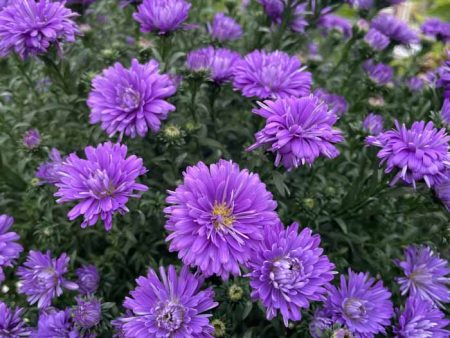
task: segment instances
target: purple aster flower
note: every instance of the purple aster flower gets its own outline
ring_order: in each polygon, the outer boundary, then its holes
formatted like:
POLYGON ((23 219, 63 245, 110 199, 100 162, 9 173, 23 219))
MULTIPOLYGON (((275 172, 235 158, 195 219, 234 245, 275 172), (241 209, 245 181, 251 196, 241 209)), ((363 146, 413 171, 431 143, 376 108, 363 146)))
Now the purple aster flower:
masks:
POLYGON ((411 77, 406 80, 406 84, 410 90, 410 91, 415 92, 419 92, 423 89, 424 83, 423 79, 419 78, 421 77, 414 76, 412 77, 411 77))
POLYGON ((393 306, 390 299, 391 294, 383 285, 381 280, 377 281, 370 277, 368 273, 355 273, 349 269, 347 281, 344 275, 341 275, 339 288, 332 286, 329 291, 326 307, 331 314, 333 321, 346 327, 354 334, 356 338, 366 338, 373 337, 379 333, 385 334, 385 327, 390 324, 390 319, 393 315, 393 306))
POLYGON ((38 130, 34 128, 31 128, 24 134, 23 139, 23 143, 25 147, 29 149, 33 149, 39 146, 41 139, 40 134, 38 130))
POLYGON ((64 252, 59 258, 52 258, 49 249, 45 254, 38 251, 30 251, 23 266, 19 267, 17 271, 20 281, 19 293, 25 294, 30 305, 37 303, 39 309, 45 308, 50 306, 53 298, 61 296, 64 288, 71 290, 75 290, 78 288, 77 284, 69 281, 64 278, 64 274, 68 271, 68 266, 70 259, 64 252))
MULTIPOLYGON (((282 0, 259 0, 259 2, 263 7, 265 11, 272 21, 278 25, 282 23, 284 13, 286 5, 286 1, 282 0)), ((305 31, 305 27, 309 25, 305 18, 307 3, 302 4, 294 4, 295 8, 290 10, 292 14, 291 20, 289 24, 290 28, 295 32, 302 33, 305 31)))
POLYGON ((441 110, 441 116, 444 122, 448 125, 450 125, 450 98, 445 98, 441 110))
POLYGON ((66 41, 71 42, 75 41, 75 35, 79 34, 78 28, 72 19, 78 15, 65 7, 63 3, 57 1, 53 2, 49 0, 22 0, 20 1, 13 1, 0 12, 0 56, 5 56, 14 51, 23 59, 27 58, 30 55, 34 56, 45 53, 51 45, 56 45, 58 49, 62 43, 66 41))
POLYGON ((435 338, 446 338, 450 337, 450 331, 446 330, 446 328, 450 323, 450 321, 446 319, 444 314, 430 302, 416 297, 409 297, 406 303, 404 311, 399 315, 398 323, 394 328, 395 338, 422 338, 426 337, 435 338))
POLYGON ((269 52, 255 50, 235 65, 234 88, 241 91, 244 96, 249 97, 257 97, 261 99, 270 98, 294 96, 304 96, 309 95, 312 82, 312 77, 311 73, 306 71, 299 60, 295 57, 291 57, 286 53, 279 51, 269 52))
POLYGON ((59 189, 55 194, 58 198, 57 203, 64 203, 74 201, 78 202, 67 215, 70 221, 82 215, 84 219, 81 225, 82 228, 95 225, 100 217, 108 232, 112 226, 112 216, 117 212, 123 215, 129 211, 126 205, 130 197, 138 198, 141 196, 134 190, 144 192, 149 188, 136 182, 137 176, 144 175, 147 171, 143 164, 142 159, 134 155, 127 157, 127 146, 106 142, 95 147, 89 146, 85 148, 86 159, 79 158, 75 153, 70 154, 60 169, 61 179, 56 185, 59 189))
POLYGON ((289 320, 297 321, 301 319, 301 309, 308 309, 311 301, 324 301, 327 288, 333 278, 333 271, 335 267, 323 253, 323 249, 319 247, 320 241, 320 235, 312 235, 311 229, 305 228, 298 234, 299 226, 296 222, 284 230, 282 223, 265 228, 264 237, 261 246, 252 256, 249 262, 249 275, 252 291, 251 296, 253 300, 260 300, 266 308, 266 316, 269 321, 277 316, 279 310, 281 314, 286 328, 289 320))
POLYGON ((52 149, 49 155, 49 161, 44 162, 39 166, 35 176, 40 180, 40 184, 54 184, 60 181, 60 175, 59 171, 61 166, 63 162, 63 157, 62 159, 60 152, 56 148, 52 148, 52 149))
POLYGON ((55 309, 49 309, 48 311, 44 311, 40 313, 38 322, 38 326, 36 332, 32 334, 32 338, 79 338, 80 336, 78 331, 75 327, 72 319, 70 310, 65 310, 59 311, 55 309))
POLYGON ((169 112, 174 111, 176 107, 165 100, 176 92, 176 87, 168 75, 159 73, 159 65, 154 59, 145 64, 141 64, 134 58, 129 69, 124 68, 120 63, 106 69, 92 80, 93 87, 86 102, 91 109, 90 124, 101 123, 102 128, 111 136, 117 133, 124 134, 133 138, 137 135, 145 137, 149 129, 155 133, 160 129, 161 121, 167 119, 169 112))
POLYGON ((14 232, 9 232, 14 222, 13 218, 9 216, 4 214, 0 214, 0 284, 5 278, 3 268, 8 267, 12 267, 15 260, 19 258, 20 254, 23 250, 23 247, 19 244, 15 242, 21 238, 18 234, 14 232))
POLYGON ((408 293, 412 297, 416 297, 433 302, 439 305, 450 302, 450 291, 447 286, 450 284, 450 269, 448 261, 439 257, 439 255, 434 253, 431 248, 424 246, 409 246, 404 250, 405 257, 405 261, 394 261, 398 266, 403 269, 405 276, 397 279, 403 296, 408 293))
POLYGON ((443 64, 443 65, 438 68, 437 73, 438 78, 436 80, 436 85, 435 83, 436 88, 443 88, 444 92, 444 98, 449 99, 450 99, 450 51, 448 51, 447 58, 447 59, 443 64))
POLYGON ((31 329, 27 327, 22 319, 22 315, 24 310, 21 308, 12 309, 8 308, 6 304, 0 301, 0 336, 7 338, 9 337, 14 338, 25 337, 30 336, 31 329))
POLYGON ((441 201, 450 213, 450 171, 448 170, 444 173, 445 175, 445 179, 444 179, 433 187, 437 196, 441 201))
POLYGON ((430 18, 421 26, 421 30, 424 35, 433 37, 437 40, 442 41, 445 43, 450 42, 450 23, 444 22, 437 18, 430 18))
POLYGON ((123 319, 124 323, 123 328, 126 337, 144 338, 149 337, 161 338, 166 337, 183 337, 202 338, 213 337, 214 330, 208 319, 211 315, 203 313, 219 305, 213 300, 214 294, 213 289, 200 290, 202 281, 189 272, 188 267, 184 266, 178 276, 174 268, 171 264, 166 271, 164 267, 160 267, 160 279, 153 269, 149 269, 147 277, 139 277, 136 281, 138 285, 124 301, 124 307, 134 312, 131 316, 123 319))
POLYGON ((76 300, 77 304, 74 308, 72 312, 75 324, 84 329, 89 329, 94 327, 100 322, 102 314, 101 313, 101 302, 95 298, 91 297, 85 299, 77 296, 76 300))
POLYGON ((278 167, 281 163, 286 169, 290 170, 306 163, 310 166, 321 155, 325 156, 330 159, 338 156, 339 152, 333 143, 343 142, 343 137, 341 131, 332 128, 337 120, 337 116, 329 110, 327 105, 320 102, 317 98, 311 96, 309 97, 297 98, 293 97, 271 101, 267 100, 259 104, 261 108, 252 111, 266 119, 266 124, 264 128, 255 134, 256 139, 256 143, 249 147, 247 151, 253 150, 261 146, 270 146, 268 150, 276 155, 275 164, 278 167))
POLYGON ((217 13, 214 17, 211 25, 209 25, 209 31, 212 37, 217 40, 222 42, 227 41, 231 41, 239 39, 243 34, 241 26, 232 18, 227 16, 223 13, 217 13))
POLYGON ((388 37, 388 38, 401 44, 407 44, 420 42, 419 41, 418 33, 411 29, 407 24, 393 16, 388 14, 380 14, 372 20, 371 24, 371 28, 378 30, 381 33, 388 37))
POLYGON ((350 38, 352 35, 352 24, 349 20, 339 16, 332 14, 325 14, 320 17, 318 21, 318 27, 322 28, 327 34, 334 30, 339 32, 346 38, 350 38))
POLYGON ((414 122, 410 129, 406 128, 405 124, 401 125, 395 120, 396 129, 391 130, 381 133, 377 136, 370 136, 366 139, 366 143, 372 146, 383 148, 378 152, 378 156, 381 160, 381 164, 386 163, 385 173, 389 173, 395 170, 398 172, 390 184, 393 185, 400 179, 407 183, 416 187, 416 182, 423 179, 429 188, 443 179, 446 168, 450 167, 449 142, 450 138, 446 133, 445 129, 438 130, 434 127, 432 122, 425 123, 424 121, 414 122))
POLYGON ((213 60, 215 50, 213 46, 206 47, 191 51, 187 54, 186 67, 191 71, 209 71, 212 58, 213 60))
POLYGON ((180 259, 187 265, 196 266, 206 276, 217 275, 227 280, 230 273, 235 276, 240 274, 240 264, 246 264, 251 255, 251 249, 255 248, 263 238, 263 228, 279 221, 275 210, 277 205, 257 174, 253 174, 247 170, 240 170, 238 165, 230 161, 221 160, 217 163, 207 166, 201 162, 194 166, 188 167, 184 173, 184 182, 177 187, 175 191, 170 191, 166 201, 170 206, 164 210, 168 219, 165 227, 170 233, 166 240, 170 242, 170 252, 177 251, 180 259))
POLYGON ((151 0, 144 0, 142 4, 138 6, 138 12, 133 14, 133 18, 140 23, 142 32, 146 33, 151 32, 156 32, 162 35, 172 32, 181 28, 184 22, 188 17, 191 4, 183 0, 161 0, 157 1, 151 0))
POLYGON ((334 323, 331 319, 331 313, 330 313, 325 309, 317 309, 314 313, 313 319, 311 321, 309 327, 309 332, 313 338, 322 338, 326 332, 327 331, 332 329, 334 323))
POLYGON ((374 1, 372 0, 348 0, 348 2, 351 6, 356 8, 361 9, 367 10, 372 8, 374 4, 374 1))
POLYGON ((372 28, 370 28, 366 34, 364 38, 364 39, 374 50, 381 51, 383 50, 389 45, 390 41, 389 37, 380 32, 376 29, 372 28))
POLYGON ((76 270, 76 274, 78 278, 77 283, 79 287, 79 293, 83 295, 93 294, 97 291, 99 284, 100 280, 100 276, 97 269, 94 265, 86 265, 76 270))
POLYGON ((329 92, 324 89, 320 88, 314 91, 314 96, 318 97, 319 99, 327 104, 329 109, 331 113, 338 115, 336 116, 341 116, 345 113, 346 113, 348 109, 348 105, 347 102, 343 96, 337 95, 329 92))
POLYGON ((368 60, 364 63, 363 67, 365 71, 372 81, 381 86, 386 84, 392 81, 394 73, 393 68, 388 65, 381 63, 376 64, 372 60, 368 60))
POLYGON ((378 135, 382 132, 384 128, 383 123, 384 125, 384 121, 383 116, 372 113, 371 113, 364 119, 363 124, 363 130, 367 132, 372 135, 378 135))

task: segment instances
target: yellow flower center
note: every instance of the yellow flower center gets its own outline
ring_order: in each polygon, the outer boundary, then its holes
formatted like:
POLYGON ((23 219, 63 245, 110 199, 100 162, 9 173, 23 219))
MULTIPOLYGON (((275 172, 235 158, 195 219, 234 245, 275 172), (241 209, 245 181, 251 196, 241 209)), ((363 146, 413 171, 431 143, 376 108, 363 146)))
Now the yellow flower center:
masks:
POLYGON ((213 218, 213 223, 215 227, 216 228, 220 228, 221 226, 230 227, 232 226, 235 219, 235 218, 232 214, 232 210, 225 204, 227 203, 217 203, 217 201, 214 205, 212 212, 213 218))

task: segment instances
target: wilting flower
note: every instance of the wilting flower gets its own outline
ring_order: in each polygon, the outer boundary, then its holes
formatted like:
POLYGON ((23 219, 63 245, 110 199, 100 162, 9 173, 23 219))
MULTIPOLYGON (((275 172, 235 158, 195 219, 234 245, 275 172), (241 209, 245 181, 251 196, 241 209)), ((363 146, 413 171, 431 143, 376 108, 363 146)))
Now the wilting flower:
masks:
POLYGON ((94 265, 86 265, 81 267, 76 270, 76 274, 78 278, 77 283, 79 287, 79 293, 85 295, 92 294, 96 292, 98 288, 100 280, 100 276, 97 269, 94 265))
POLYGON ((363 124, 363 129, 367 132, 372 135, 379 135, 383 130, 384 119, 381 115, 373 114, 375 113, 371 113, 364 119, 363 124))
POLYGON ((411 91, 413 92, 417 92, 421 91, 424 85, 424 81, 420 77, 414 76, 412 77, 411 77, 406 80, 406 84, 411 91))
POLYGON ((63 2, 54 2, 50 0, 22 0, 20 1, 13 1, 0 12, 0 56, 5 56, 14 51, 23 59, 27 58, 30 55, 35 56, 46 52, 50 46, 55 45, 59 48, 62 43, 66 41, 71 42, 75 41, 75 37, 79 32, 78 27, 72 19, 78 15, 65 7, 63 2))
POLYGON ((21 317, 22 317, 24 310, 21 308, 12 309, 8 308, 6 304, 0 301, 0 336, 7 338, 9 337, 14 338, 29 336, 31 332, 31 329, 27 327, 21 317))
POLYGON ((374 82, 379 85, 385 85, 392 81, 394 73, 393 68, 388 65, 381 63, 375 64, 373 60, 369 60, 364 63, 363 67, 370 79, 374 82))
POLYGON ((269 98, 295 96, 304 96, 309 95, 312 81, 312 77, 311 73, 306 71, 299 60, 295 57, 291 57, 286 53, 279 51, 269 52, 255 50, 235 65, 234 88, 240 90, 245 97, 257 97, 261 99, 269 98))
POLYGON ((41 139, 40 134, 38 130, 34 128, 30 128, 24 135, 23 138, 23 143, 25 147, 29 149, 33 149, 40 145, 41 139))
POLYGON ((339 32, 346 38, 350 38, 352 35, 352 24, 349 20, 339 16, 332 14, 325 14, 320 17, 317 24, 321 28, 326 32, 329 33, 334 30, 339 32))
POLYGON ((201 71, 208 72, 211 80, 218 83, 222 83, 233 79, 235 65, 240 59, 240 54, 225 48, 215 49, 212 46, 207 47, 192 51, 188 53, 186 65, 189 70, 194 71, 201 71))
POLYGON ((50 309, 47 311, 42 311, 39 316, 38 325, 36 332, 32 334, 32 338, 76 338, 80 337, 78 331, 75 327, 72 319, 70 310, 65 310, 59 311, 55 309, 50 309))
POLYGON ((102 74, 95 77, 92 82, 93 88, 86 103, 91 108, 90 123, 101 123, 101 127, 111 136, 117 133, 124 134, 133 138, 137 135, 143 137, 147 134, 149 129, 155 133, 160 129, 161 121, 167 119, 169 112, 174 111, 176 107, 165 100, 176 92, 176 87, 168 74, 159 74, 159 65, 154 59, 145 64, 141 64, 133 58, 130 69, 126 69, 119 63, 104 70, 102 74))
POLYGON ((337 120, 337 116, 329 110, 327 106, 314 97, 308 97, 298 98, 292 97, 273 101, 266 101, 259 103, 260 107, 252 112, 266 118, 266 124, 264 128, 255 134, 256 139, 256 143, 249 147, 247 151, 253 150, 261 146, 271 146, 267 149, 276 155, 275 166, 282 164, 286 169, 290 170, 304 164, 312 165, 315 160, 321 155, 331 158, 337 157, 339 152, 333 143, 343 142, 343 137, 341 131, 332 128, 337 120))
POLYGON ((446 338, 450 337, 450 331, 445 329, 450 323, 450 322, 440 310, 433 305, 433 303, 416 297, 409 297, 406 303, 404 311, 399 315, 398 323, 394 328, 394 333, 396 338, 421 338, 425 337, 436 338, 446 338))
POLYGON ((331 319, 331 313, 330 313, 325 309, 321 308, 316 310, 312 319, 309 326, 309 332, 313 338, 322 338, 324 335, 326 331, 330 330, 333 326, 333 322, 331 319))
POLYGON ((180 29, 188 17, 191 4, 183 0, 161 0, 157 1, 151 0, 144 0, 143 3, 138 6, 138 12, 133 14, 133 18, 140 23, 142 32, 146 33, 151 32, 156 32, 159 34, 166 34, 174 31, 180 29))
POLYGON ((277 205, 257 174, 251 173, 247 170, 240 170, 238 165, 230 161, 221 160, 217 163, 207 166, 201 162, 194 166, 188 167, 184 173, 184 182, 178 186, 175 191, 169 191, 169 195, 166 200, 169 205, 164 211, 168 219, 165 227, 170 233, 166 240, 170 242, 170 251, 178 251, 178 256, 185 264, 198 267, 205 276, 217 275, 227 280, 230 273, 234 275, 240 275, 240 264, 245 264, 251 256, 251 249, 256 247, 263 238, 263 229, 278 221, 278 217, 275 211, 277 205))
POLYGON ((30 251, 23 266, 19 267, 17 271, 21 284, 20 283, 19 292, 26 295, 28 302, 32 305, 36 303, 39 309, 45 308, 50 306, 53 298, 61 296, 64 288, 71 290, 75 290, 78 288, 77 284, 69 281, 64 278, 64 274, 68 271, 68 266, 70 259, 64 252, 59 258, 52 258, 50 251, 44 253, 37 251, 30 251))
POLYGON ((346 111, 347 113, 348 106, 347 102, 344 97, 336 94, 331 93, 325 90, 326 89, 319 88, 314 91, 314 95, 327 104, 329 109, 331 113, 338 115, 336 116, 342 116, 346 111))
POLYGON ((20 244, 16 243, 20 238, 18 234, 14 232, 9 232, 14 222, 13 218, 9 216, 4 214, 0 214, 0 284, 5 278, 3 268, 8 267, 12 267, 15 260, 19 258, 20 254, 23 250, 23 248, 20 244))
POLYGON ((56 148, 52 148, 52 149, 49 155, 49 161, 44 162, 39 166, 35 176, 40 180, 40 184, 54 184, 60 181, 60 173, 59 171, 64 159, 62 158, 60 152, 56 148))
POLYGON ((212 23, 209 27, 209 31, 212 37, 217 40, 222 42, 230 40, 230 41, 239 39, 243 34, 241 26, 232 18, 227 16, 223 13, 217 13, 214 17, 212 23))
POLYGON ((450 23, 439 20, 441 19, 435 18, 430 18, 421 26, 421 30, 424 35, 433 37, 437 40, 443 41, 445 43, 450 42, 450 23))
POLYGON ((419 41, 418 34, 407 25, 407 24, 393 16, 388 14, 380 14, 372 20, 371 24, 371 28, 378 30, 381 33, 388 37, 388 38, 401 44, 406 44, 415 43, 419 41))
POLYGON ((99 218, 103 221, 107 232, 112 228, 112 216, 117 212, 123 215, 129 211, 126 204, 131 197, 137 198, 141 196, 134 191, 147 191, 148 187, 142 184, 137 183, 136 180, 140 175, 144 175, 147 171, 143 164, 142 159, 134 155, 127 157, 127 146, 106 142, 95 147, 89 146, 85 148, 86 159, 79 158, 75 153, 70 154, 61 167, 61 180, 55 185, 60 189, 54 194, 59 198, 56 203, 64 203, 74 201, 78 202, 68 214, 68 219, 73 220, 81 215, 85 218, 81 225, 83 228, 95 225, 99 218))
POLYGON ((348 0, 349 4, 353 7, 360 9, 364 9, 366 10, 372 8, 374 3, 373 2, 375 1, 371 0, 348 0))
POLYGON ((404 250, 405 257, 405 261, 396 261, 396 264, 403 269, 405 276, 397 279, 403 296, 408 293, 412 297, 416 297, 433 302, 439 305, 450 302, 450 291, 447 286, 450 284, 450 269, 448 261, 439 257, 439 255, 434 253, 429 247, 423 246, 409 246, 404 250))
POLYGON ((266 308, 266 316, 268 320, 275 318, 279 310, 287 327, 289 320, 297 321, 301 319, 301 310, 309 308, 310 301, 325 301, 326 287, 333 278, 333 270, 335 266, 330 262, 327 256, 323 255, 323 249, 319 247, 320 241, 320 235, 312 235, 311 229, 305 228, 298 234, 299 226, 296 222, 284 230, 283 224, 279 223, 266 228, 261 246, 252 256, 249 262, 249 271, 250 285, 252 289, 251 297, 255 300, 260 300, 266 308))
POLYGON ((330 312, 333 321, 346 327, 358 338, 374 337, 376 334, 381 333, 385 334, 385 327, 390 324, 390 319, 393 314, 393 306, 390 299, 391 293, 383 286, 383 282, 370 277, 368 273, 356 273, 350 270, 348 271, 348 282, 343 274, 341 275, 339 288, 331 286, 325 308, 330 312))
MULTIPOLYGON (((279 25, 281 24, 283 19, 283 15, 286 9, 286 1, 282 0, 259 0, 259 2, 263 7, 268 16, 270 17, 273 22, 279 25)), ((308 26, 308 22, 305 20, 306 8, 307 4, 303 3, 304 4, 296 4, 294 9, 288 9, 292 13, 292 17, 290 18, 289 27, 295 32, 302 33, 305 31, 305 27, 308 26)))
POLYGON ((80 327, 85 329, 89 329, 95 326, 100 322, 101 318, 101 302, 95 298, 91 297, 85 299, 77 296, 76 300, 77 304, 74 308, 72 312, 75 324, 76 324, 80 327))
POLYGON ((400 179, 409 184, 411 184, 415 187, 417 181, 424 180, 429 188, 440 181, 444 178, 444 172, 446 168, 450 167, 449 142, 450 138, 446 133, 445 129, 437 130, 431 121, 427 123, 423 121, 413 123, 410 129, 407 129, 405 125, 400 125, 398 121, 395 121, 396 129, 391 130, 381 133, 377 136, 369 136, 366 140, 366 144, 383 148, 378 152, 378 156, 381 160, 381 164, 386 163, 385 173, 389 173, 397 169, 397 173, 391 183, 392 186, 400 179))
POLYGON ((149 269, 147 277, 139 277, 136 281, 138 285, 124 301, 124 307, 132 311, 131 316, 124 318, 122 327, 126 337, 134 337, 138 338, 153 337, 213 337, 213 328, 209 322, 210 314, 203 313, 217 306, 212 289, 200 290, 202 281, 189 272, 188 267, 184 266, 178 276, 173 266, 169 266, 167 273, 164 267, 160 267, 160 279, 153 269, 149 269))
POLYGON ((370 28, 363 39, 374 49, 380 51, 384 50, 388 45, 389 45, 390 41, 389 37, 388 37, 376 29, 370 28))

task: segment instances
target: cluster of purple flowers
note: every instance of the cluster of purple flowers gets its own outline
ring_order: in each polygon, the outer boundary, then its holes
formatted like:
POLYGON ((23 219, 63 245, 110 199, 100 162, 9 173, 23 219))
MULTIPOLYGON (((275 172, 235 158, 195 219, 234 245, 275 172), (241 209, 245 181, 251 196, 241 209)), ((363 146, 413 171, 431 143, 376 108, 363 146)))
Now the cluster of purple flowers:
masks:
POLYGON ((432 37, 445 43, 450 42, 450 23, 441 21, 440 19, 434 18, 430 18, 421 26, 421 30, 423 34, 427 36, 432 37))

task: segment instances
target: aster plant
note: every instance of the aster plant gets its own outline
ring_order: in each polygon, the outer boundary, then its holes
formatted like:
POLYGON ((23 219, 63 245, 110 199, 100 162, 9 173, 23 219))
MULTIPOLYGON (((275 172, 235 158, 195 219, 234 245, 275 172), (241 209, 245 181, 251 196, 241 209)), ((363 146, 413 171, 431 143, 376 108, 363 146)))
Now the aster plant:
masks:
POLYGON ((50 251, 44 253, 37 251, 30 251, 24 264, 17 269, 17 274, 20 280, 19 293, 25 294, 30 305, 37 304, 38 309, 44 309, 50 306, 53 299, 62 295, 63 289, 74 290, 78 289, 78 285, 68 280, 64 277, 68 270, 68 266, 70 259, 65 253, 61 254, 58 258, 53 258, 50 251))
POLYGON ((251 297, 255 300, 260 300, 266 309, 266 316, 268 320, 273 319, 280 312, 286 327, 290 321, 297 321, 301 320, 301 309, 308 309, 311 301, 324 301, 328 286, 333 277, 334 266, 323 253, 323 249, 319 247, 320 241, 320 235, 313 235, 311 229, 305 228, 298 234, 299 226, 296 222, 284 230, 282 223, 270 227, 266 227, 261 245, 252 256, 249 263, 249 271, 250 285, 252 289, 251 297))
POLYGON ((59 49, 64 42, 74 42, 76 37, 79 33, 79 29, 73 19, 78 15, 64 6, 64 2, 45 0, 23 0, 21 1, 13 1, 0 12, 0 56, 5 56, 13 52, 17 53, 22 59, 41 54, 46 53, 50 47, 54 45, 59 49), (41 23, 36 27, 36 22, 41 23))
POLYGON ((383 130, 384 120, 382 116, 377 114, 371 113, 367 115, 363 121, 363 125, 362 126, 364 131, 368 132, 371 135, 379 135, 383 130))
POLYGON ((80 337, 79 331, 74 325, 71 314, 70 310, 66 309, 66 310, 49 309, 40 313, 38 321, 38 325, 36 331, 32 334, 31 338, 75 338, 80 337))
POLYGON ((60 181, 60 168, 63 162, 63 159, 60 152, 56 148, 52 148, 49 155, 49 160, 40 164, 34 176, 39 179, 39 184, 54 184, 60 181))
POLYGON ((81 267, 76 270, 76 274, 78 278, 77 281, 79 288, 78 290, 80 294, 85 295, 92 294, 96 292, 99 286, 100 280, 100 275, 97 269, 94 265, 86 265, 81 267))
POLYGON ((417 43, 419 39, 417 32, 410 28, 406 23, 395 17, 391 15, 382 13, 384 14, 380 14, 373 19, 371 23, 371 28, 376 30, 390 39, 390 40, 400 44, 406 44, 417 43))
POLYGON ((208 27, 209 32, 213 38, 221 42, 227 41, 231 41, 239 39, 243 33, 241 26, 231 17, 227 16, 223 13, 217 13, 214 17, 212 23, 208 27))
POLYGON ((14 223, 14 219, 10 216, 4 214, 0 214, 0 284, 4 281, 5 277, 3 269, 7 267, 12 267, 15 261, 19 258, 20 254, 23 250, 23 246, 16 242, 21 238, 16 232, 9 231, 14 223))
POLYGON ((175 106, 165 100, 176 92, 176 87, 173 81, 168 75, 159 73, 159 65, 155 60, 151 60, 145 64, 141 64, 134 58, 129 69, 124 68, 120 63, 106 69, 92 80, 92 88, 87 103, 91 110, 90 123, 100 123, 102 128, 111 136, 117 133, 134 138, 138 135, 142 137, 146 136, 149 130, 155 133, 159 131, 162 121, 167 119, 169 113, 175 110, 175 106))
POLYGON ((165 227, 169 234, 165 241, 170 242, 169 251, 178 252, 178 257, 187 265, 195 266, 206 276, 217 275, 227 280, 230 274, 240 275, 240 265, 246 264, 255 249, 263 238, 263 229, 279 221, 275 209, 277 205, 257 174, 252 173, 245 169, 241 170, 238 165, 230 161, 220 160, 219 162, 208 166, 201 162, 194 166, 188 167, 184 173, 184 181, 173 191, 169 191, 169 195, 165 201, 170 205, 164 209, 167 219, 165 227))
POLYGON ((56 183, 58 190, 55 194, 58 203, 63 203, 75 201, 78 203, 68 212, 68 219, 73 220, 80 216, 84 217, 81 227, 94 226, 101 218, 107 231, 112 229, 112 218, 115 213, 124 214, 129 211, 126 204, 130 198, 140 198, 139 194, 134 191, 143 192, 147 191, 148 187, 136 182, 137 178, 147 172, 142 159, 134 155, 127 156, 127 146, 106 142, 95 147, 89 146, 85 149, 86 159, 82 159, 74 153, 70 154, 60 169, 61 177, 60 182, 56 183))
POLYGON ((348 274, 348 279, 342 274, 340 278, 340 287, 331 286, 329 292, 325 307, 331 314, 333 322, 343 325, 350 330, 356 338, 362 338, 375 337, 376 334, 386 334, 385 328, 390 324, 390 320, 393 315, 393 305, 390 299, 391 294, 383 285, 381 280, 377 281, 370 277, 368 273, 356 273, 349 269, 348 274))
POLYGON ((12 309, 7 306, 4 302, 0 301, 0 335, 4 337, 13 337, 11 338, 20 337, 26 337, 30 336, 31 330, 25 323, 22 318, 25 309, 20 308, 12 309))
POLYGON ((337 120, 337 116, 329 110, 328 106, 314 96, 299 98, 292 97, 259 103, 260 107, 252 112, 266 119, 265 127, 255 135, 257 141, 246 150, 251 151, 262 146, 269 146, 268 150, 276 155, 275 166, 282 165, 287 169, 291 170, 305 164, 312 165, 317 158, 322 155, 328 158, 335 158, 340 154, 334 144, 343 141, 342 133, 333 127, 337 120))
POLYGON ((208 319, 211 315, 206 312, 216 307, 217 303, 213 300, 214 292, 209 288, 201 291, 202 280, 191 274, 186 266, 182 268, 178 275, 173 265, 166 270, 163 266, 159 269, 160 277, 150 268, 146 277, 140 277, 136 280, 137 286, 124 301, 124 307, 131 311, 131 315, 124 318, 122 328, 126 337, 144 338, 149 337, 183 337, 202 338, 213 337, 214 330, 208 319))
POLYGON ((408 294, 412 297, 430 301, 438 305, 450 302, 450 290, 448 287, 450 284, 450 269, 448 261, 439 257, 431 248, 424 246, 409 246, 404 250, 405 261, 396 260, 396 264, 403 270, 404 276, 397 279, 402 295, 408 294))
POLYGON ((102 316, 101 309, 101 302, 97 299, 93 297, 89 297, 85 299, 81 297, 76 298, 77 305, 73 308, 72 313, 74 323, 79 327, 83 329, 90 329, 98 325, 100 321, 102 316))

